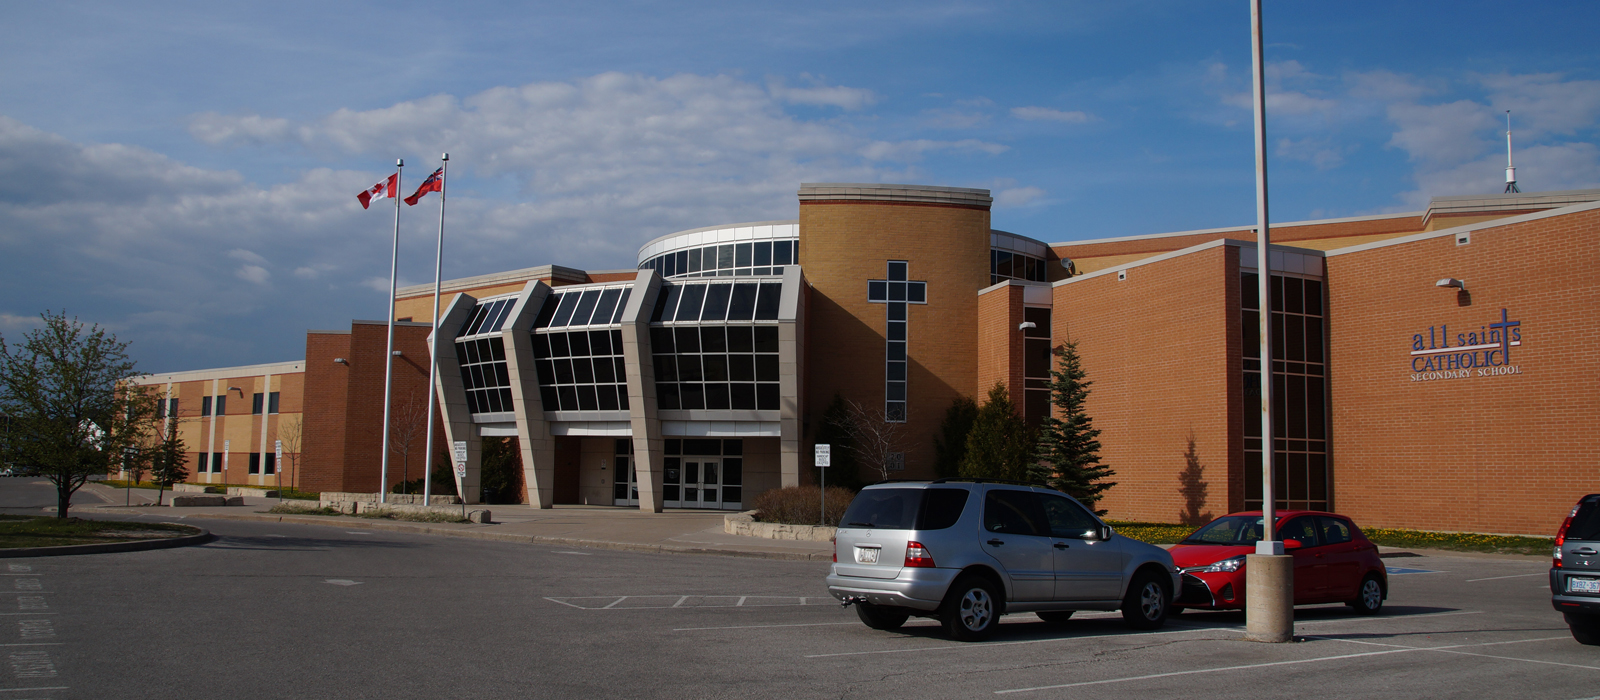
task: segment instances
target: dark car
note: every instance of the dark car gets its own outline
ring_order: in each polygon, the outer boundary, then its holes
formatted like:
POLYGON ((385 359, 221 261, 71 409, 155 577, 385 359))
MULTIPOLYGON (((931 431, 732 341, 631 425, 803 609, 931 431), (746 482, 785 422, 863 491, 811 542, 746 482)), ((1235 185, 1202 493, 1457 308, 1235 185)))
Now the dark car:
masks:
MULTIPOLYGON (((1378 613, 1387 595, 1386 569, 1375 547, 1347 516, 1315 511, 1279 511, 1276 518, 1276 536, 1285 543, 1286 553, 1294 557, 1294 604, 1346 603, 1363 615, 1378 613)), ((1245 557, 1253 552, 1262 535, 1262 513, 1255 511, 1223 516, 1197 530, 1169 551, 1183 576, 1182 594, 1174 603, 1176 609, 1242 609, 1245 604, 1245 557)))
POLYGON ((1588 645, 1600 645, 1600 494, 1590 494, 1580 499, 1561 526, 1555 539, 1552 566, 1549 573, 1553 607, 1563 613, 1573 636, 1578 642, 1588 645))

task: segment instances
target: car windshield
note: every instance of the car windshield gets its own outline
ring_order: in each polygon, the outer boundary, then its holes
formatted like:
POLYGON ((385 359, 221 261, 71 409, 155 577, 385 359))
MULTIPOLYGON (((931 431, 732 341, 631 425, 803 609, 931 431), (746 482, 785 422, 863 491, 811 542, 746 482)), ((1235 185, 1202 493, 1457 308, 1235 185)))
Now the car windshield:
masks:
POLYGON ((1255 543, 1261 539, 1263 518, 1259 516, 1226 516, 1217 519, 1196 531, 1183 540, 1182 544, 1247 545, 1255 543))
POLYGON ((851 503, 841 521, 842 528, 861 528, 935 530, 949 528, 959 520, 967 500, 968 492, 963 489, 937 488, 922 489, 904 488, 863 489, 851 503))
POLYGON ((1593 540, 1600 539, 1600 498, 1586 498, 1577 508, 1566 534, 1568 540, 1593 540))

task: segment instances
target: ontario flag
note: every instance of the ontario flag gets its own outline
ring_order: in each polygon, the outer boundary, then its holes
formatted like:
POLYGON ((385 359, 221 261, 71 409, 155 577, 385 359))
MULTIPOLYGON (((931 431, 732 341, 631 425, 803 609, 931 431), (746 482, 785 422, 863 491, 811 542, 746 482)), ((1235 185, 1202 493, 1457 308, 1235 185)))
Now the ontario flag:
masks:
POLYGON ((442 192, 444 171, 442 167, 433 172, 418 188, 415 193, 404 200, 407 205, 416 205, 420 199, 428 192, 442 192))
POLYGON ((370 188, 358 194, 357 197, 364 209, 369 208, 372 202, 380 199, 397 197, 398 179, 400 174, 396 173, 381 181, 370 188))

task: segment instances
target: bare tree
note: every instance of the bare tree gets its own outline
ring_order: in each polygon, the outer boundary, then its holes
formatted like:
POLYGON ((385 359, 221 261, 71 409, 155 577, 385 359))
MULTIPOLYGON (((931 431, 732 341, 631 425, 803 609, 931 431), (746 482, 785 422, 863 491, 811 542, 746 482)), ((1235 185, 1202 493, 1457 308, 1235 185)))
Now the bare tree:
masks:
MULTIPOLYGON (((419 399, 415 390, 409 392, 404 402, 394 407, 391 413, 390 438, 389 448, 391 453, 402 458, 402 483, 409 482, 409 455, 414 451, 421 452, 422 448, 416 444, 425 436, 427 416, 426 402, 419 399)), ((426 465, 424 465, 424 475, 426 478, 426 465)))
POLYGON ((884 480, 891 478, 891 473, 904 470, 904 456, 907 440, 905 423, 887 421, 881 411, 869 410, 857 401, 848 398, 844 402, 845 409, 842 415, 836 415, 832 422, 832 426, 849 437, 848 447, 859 460, 859 465, 875 472, 884 480))
MULTIPOLYGON (((303 415, 297 420, 284 420, 280 418, 278 434, 278 439, 282 441, 285 455, 290 464, 291 474, 291 483, 290 488, 298 491, 297 471, 298 459, 300 455, 303 438, 303 424, 304 420, 303 415)), ((283 465, 279 464, 277 468, 281 477, 283 465)))

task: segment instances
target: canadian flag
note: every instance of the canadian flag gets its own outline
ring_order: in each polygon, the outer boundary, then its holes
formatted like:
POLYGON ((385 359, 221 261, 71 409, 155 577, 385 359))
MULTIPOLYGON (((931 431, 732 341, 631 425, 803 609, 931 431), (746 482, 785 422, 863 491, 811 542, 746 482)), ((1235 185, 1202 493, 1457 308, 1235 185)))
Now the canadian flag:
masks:
POLYGON ((381 181, 370 188, 358 194, 357 197, 364 209, 368 209, 373 201, 385 198, 395 198, 397 194, 399 173, 396 173, 381 181))

